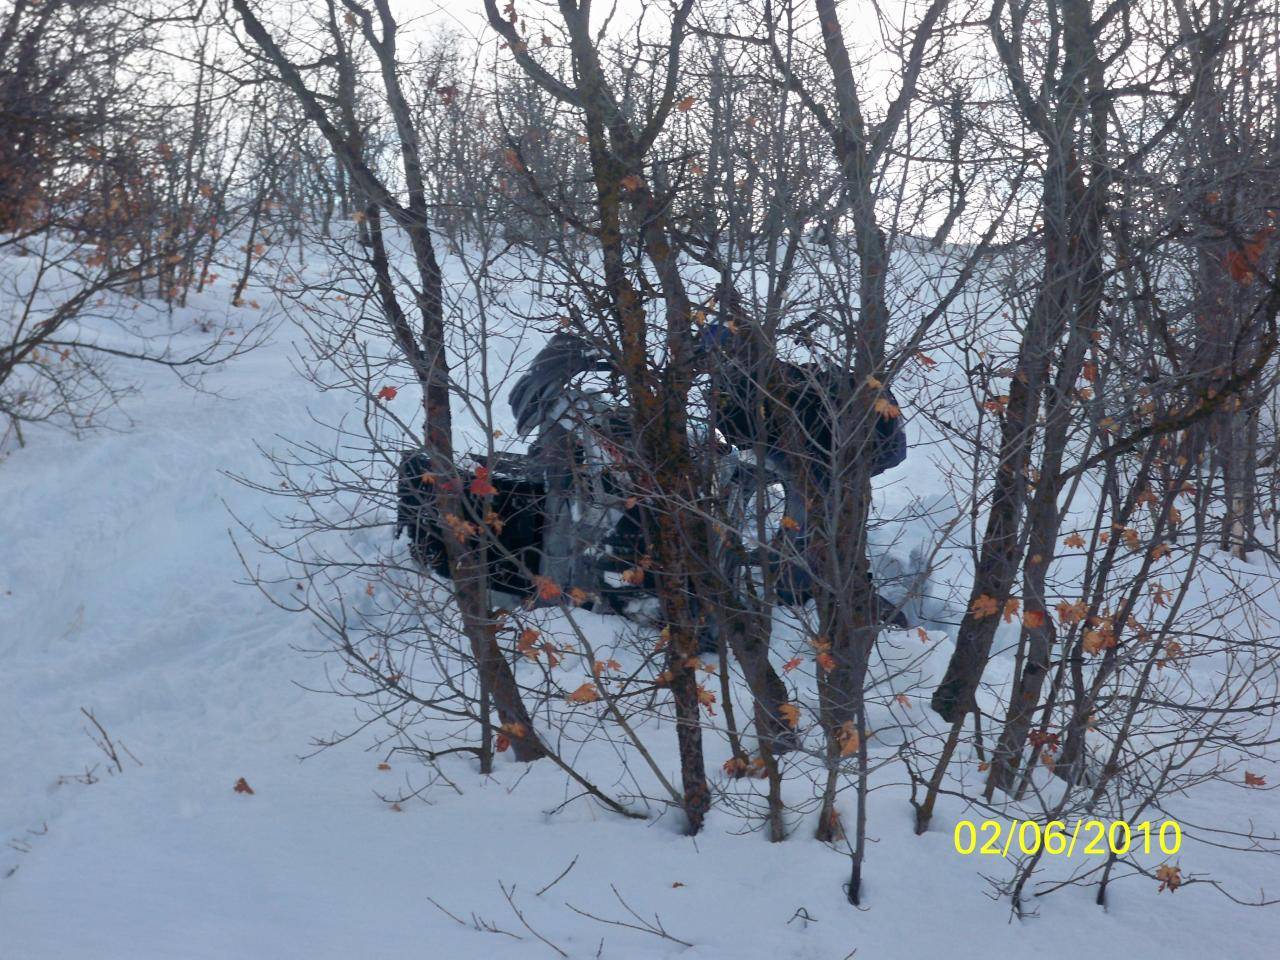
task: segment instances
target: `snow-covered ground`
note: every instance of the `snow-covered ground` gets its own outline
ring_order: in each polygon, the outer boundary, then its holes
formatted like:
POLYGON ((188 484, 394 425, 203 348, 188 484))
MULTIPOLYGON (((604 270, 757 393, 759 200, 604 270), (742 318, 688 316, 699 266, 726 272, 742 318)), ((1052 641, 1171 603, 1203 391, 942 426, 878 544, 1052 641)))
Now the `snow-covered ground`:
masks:
MULTIPOLYGON (((1280 930, 1280 911, 1237 907, 1204 885, 1164 894, 1141 876, 1113 884, 1106 912, 1092 905, 1093 889, 1066 889, 1042 901, 1037 917, 1017 922, 979 874, 1006 875, 1005 865, 954 852, 951 829, 964 810, 944 803, 929 834, 915 837, 905 791, 891 787, 872 793, 864 909, 852 909, 841 894, 847 858, 811 839, 812 824, 799 824, 788 842, 773 845, 721 811, 695 840, 681 835, 678 815, 627 821, 579 799, 549 762, 524 768, 502 755, 495 775, 481 778, 468 758, 442 761, 448 779, 396 811, 377 793, 424 782, 424 770, 396 759, 383 771, 370 733, 306 760, 313 738, 353 726, 351 702, 302 689, 327 688, 326 661, 297 652, 315 643, 308 620, 282 612, 246 585, 230 532, 236 517, 270 533, 272 503, 222 472, 266 477, 257 443, 271 448, 279 435, 330 443, 324 426, 348 413, 349 394, 319 394, 295 372, 287 326, 277 341, 210 375, 207 394, 186 390, 160 369, 134 370, 141 391, 125 402, 134 429, 74 438, 38 428, 0 466, 0 841, 0 960, 59 958, 392 957, 674 957, 709 958, 1124 957, 1272 957, 1280 930), (111 775, 79 708, 88 708, 129 754, 111 775), (627 909, 665 929, 671 939, 606 921, 640 925, 627 909), (232 790, 243 776, 254 794, 232 790)), ((1210 874, 1244 897, 1280 887, 1276 860, 1188 844, 1178 858, 1185 873, 1210 874)), ((1175 812, 1186 819, 1280 829, 1275 793, 1217 788, 1188 798, 1175 812)), ((916 470, 891 478, 894 497, 931 493, 916 470)), ((223 324, 227 307, 211 296, 196 304, 223 324)), ((590 629, 605 636, 614 623, 586 614, 590 629)))

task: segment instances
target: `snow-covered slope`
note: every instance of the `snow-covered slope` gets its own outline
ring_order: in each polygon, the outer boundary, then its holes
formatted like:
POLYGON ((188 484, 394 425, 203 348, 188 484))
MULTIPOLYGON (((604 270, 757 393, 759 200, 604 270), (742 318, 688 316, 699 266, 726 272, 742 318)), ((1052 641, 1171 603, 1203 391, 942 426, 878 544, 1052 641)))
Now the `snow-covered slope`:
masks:
MULTIPOLYGON (((964 811, 944 805, 930 834, 915 838, 903 789, 873 793, 864 910, 853 910, 841 896, 847 860, 810 838, 812 825, 801 823, 787 843, 772 845, 728 815, 714 813, 698 839, 681 836, 678 816, 628 822, 578 799, 548 762, 526 770, 503 756, 494 777, 479 777, 469 759, 449 758, 441 766, 449 779, 395 811, 377 793, 425 780, 424 770, 397 760, 382 771, 369 734, 300 763, 313 738, 353 725, 349 702, 302 689, 327 686, 324 661, 296 652, 312 642, 308 621, 279 611, 247 586, 229 532, 234 516, 270 531, 267 499, 221 472, 265 477, 256 442, 270 448, 278 435, 329 443, 322 421, 341 418, 350 399, 340 392, 319 395, 297 375, 284 338, 214 373, 207 384, 221 395, 192 393, 158 369, 139 372, 141 393, 127 401, 134 429, 76 439, 42 429, 0 463, 0 834, 0 857, 0 960, 61 958, 388 957, 609 957, 783 958, 1046 957, 1263 957, 1273 953, 1280 913, 1234 906, 1204 886, 1162 895, 1144 878, 1113 886, 1109 912, 1092 906, 1092 890, 1066 890, 1046 900, 1038 918, 1011 923, 1007 903, 993 900, 979 874, 1005 875, 1004 865, 955 853, 950 829, 964 811), (132 755, 114 775, 88 736, 85 706, 132 755), (93 784, 64 779, 95 767, 93 784), (671 938, 633 928, 652 920, 671 938), (242 776, 255 793, 232 791, 242 776), (572 862, 568 875, 540 894, 572 862)), ((1189 844, 1179 857, 1185 872, 1209 872, 1245 895, 1276 879, 1273 857, 1236 855, 1189 844)), ((1182 817, 1280 825, 1273 793, 1218 790, 1187 801, 1182 817)), ((602 637, 614 622, 586 617, 602 637)), ((226 312, 211 296, 196 309, 226 312)))

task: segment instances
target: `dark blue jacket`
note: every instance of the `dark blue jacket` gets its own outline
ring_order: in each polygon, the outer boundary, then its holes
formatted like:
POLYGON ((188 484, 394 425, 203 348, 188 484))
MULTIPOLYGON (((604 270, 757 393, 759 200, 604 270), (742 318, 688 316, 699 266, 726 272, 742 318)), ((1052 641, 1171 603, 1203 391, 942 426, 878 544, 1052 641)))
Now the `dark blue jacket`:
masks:
MULTIPOLYGON (((784 433, 792 423, 802 428, 803 443, 818 462, 828 459, 832 451, 833 435, 831 416, 834 398, 842 386, 838 378, 846 378, 845 389, 852 392, 851 373, 846 370, 776 361, 772 365, 776 381, 763 391, 745 374, 725 370, 718 398, 718 427, 730 443, 749 449, 759 440, 768 449, 785 453, 784 433)), ((907 446, 902 416, 900 412, 897 417, 878 416, 871 454, 873 461, 871 474, 875 476, 902 463, 906 459, 907 446)), ((884 397, 897 407, 895 395, 886 387, 884 397)))

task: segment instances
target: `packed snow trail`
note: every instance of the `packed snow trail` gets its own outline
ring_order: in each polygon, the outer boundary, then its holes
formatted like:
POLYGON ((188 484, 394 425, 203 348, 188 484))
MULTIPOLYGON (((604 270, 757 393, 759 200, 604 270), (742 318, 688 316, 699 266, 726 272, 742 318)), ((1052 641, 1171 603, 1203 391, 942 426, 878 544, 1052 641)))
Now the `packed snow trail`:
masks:
MULTIPOLYGON (((872 796, 864 911, 850 908, 840 892, 848 861, 812 840, 806 823, 785 843, 773 845, 721 812, 696 841, 682 836, 674 813, 647 823, 625 821, 579 799, 556 811, 571 792, 550 763, 524 770, 502 756, 496 776, 482 779, 463 758, 444 763, 449 779, 397 813, 374 792, 424 782, 424 769, 399 762, 382 771, 369 734, 301 763, 314 738, 353 726, 349 702, 301 689, 326 686, 324 661, 296 651, 314 643, 307 619, 280 612, 247 586, 230 535, 232 515, 270 531, 272 502, 222 472, 266 476, 256 442, 270 448, 279 436, 329 440, 312 416, 336 421, 349 397, 318 394, 293 371, 290 344, 280 341, 211 374, 207 393, 193 393, 156 368, 135 371, 141 391, 125 403, 134 428, 74 439, 50 430, 29 430, 28 445, 0 461, 0 819, 0 895, 0 960, 275 957, 548 957, 552 952, 523 926, 498 885, 504 882, 532 929, 572 957, 823 958, 984 957, 998 956, 1203 958, 1207 945, 1222 956, 1263 957, 1273 952, 1280 914, 1234 906, 1204 887, 1160 896, 1146 879, 1116 884, 1109 912, 1093 907, 1091 888, 1061 892, 1042 905, 1039 919, 1009 923, 1008 902, 991 900, 979 872, 998 872, 990 861, 956 855, 950 829, 961 811, 943 807, 929 836, 914 838, 905 794, 884 790, 872 796), (86 707, 132 755, 114 775, 87 735, 86 707), (640 916, 658 917, 671 939, 586 918, 632 921, 610 887, 640 916), (577 863, 551 890, 537 896, 576 856, 577 863), (253 795, 231 789, 244 776, 253 795), (88 767, 96 783, 77 782, 88 767)), ((1209 870, 1246 892, 1276 879, 1272 859, 1200 850, 1180 856, 1186 872, 1209 870)), ((1207 820, 1235 802, 1241 817, 1275 810, 1270 794, 1204 794, 1185 808, 1207 820)))

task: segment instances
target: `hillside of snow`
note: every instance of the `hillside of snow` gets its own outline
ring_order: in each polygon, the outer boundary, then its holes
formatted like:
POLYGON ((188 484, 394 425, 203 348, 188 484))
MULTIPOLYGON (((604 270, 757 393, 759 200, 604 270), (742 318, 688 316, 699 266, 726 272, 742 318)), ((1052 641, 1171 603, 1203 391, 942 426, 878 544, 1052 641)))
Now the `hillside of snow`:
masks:
MULTIPOLYGON (((1038 915, 1018 922, 982 876, 1006 877, 1011 868, 1000 860, 956 853, 951 829, 968 811, 944 800, 930 832, 915 837, 902 769, 886 763, 873 780, 864 908, 850 908, 841 891, 848 858, 812 839, 813 823, 796 822, 788 842, 773 844, 719 808, 697 838, 684 837, 680 815, 650 805, 647 820, 626 820, 593 804, 548 761, 525 767, 502 755, 493 776, 481 776, 468 755, 444 757, 438 774, 378 745, 374 727, 318 754, 312 742, 359 726, 353 702, 328 694, 337 660, 316 655, 313 623, 274 606, 245 581, 243 561, 266 564, 243 529, 281 534, 281 504, 234 478, 272 483, 262 452, 298 442, 333 447, 333 424, 360 414, 350 392, 319 392, 297 372, 305 340, 286 322, 269 344, 209 373, 202 392, 186 388, 161 368, 131 368, 139 390, 123 404, 132 426, 78 438, 39 428, 0 459, 0 663, 0 960, 271 957, 628 958, 959 958, 1030 954, 1045 958, 1270 956, 1280 930, 1280 911, 1237 906, 1205 884, 1162 894, 1143 876, 1115 882, 1106 911, 1094 906, 1092 888, 1064 889, 1040 901, 1038 915), (84 707, 122 750, 122 771, 111 772, 84 707), (393 805, 385 797, 414 790, 417 798, 393 805), (253 793, 232 789, 242 777, 253 793)), ((1248 825, 1274 836, 1280 829, 1275 793, 1213 786, 1167 810, 1186 824, 1248 825)), ((1186 875, 1213 877, 1242 899, 1277 893, 1273 857, 1230 852, 1188 839, 1177 858, 1186 875)), ((941 494, 929 459, 946 455, 921 442, 907 464, 880 479, 881 511, 941 494)), ((591 745, 586 761, 596 782, 621 795, 633 787, 607 743, 591 745)), ((219 292, 195 298, 179 321, 203 318, 219 329, 243 322, 219 292)), ((616 619, 578 612, 577 621, 598 649, 615 649, 627 627, 616 619)), ((923 689, 950 652, 944 624, 938 623, 917 668, 923 689)), ((386 508, 382 528, 366 531, 361 550, 402 553, 386 508)), ((718 789, 737 790, 718 771, 728 751, 710 736, 708 764, 718 789)), ((668 748, 655 759, 675 777, 674 735, 661 730, 648 739, 668 748)), ((915 701, 906 721, 933 729, 934 719, 915 701)))

